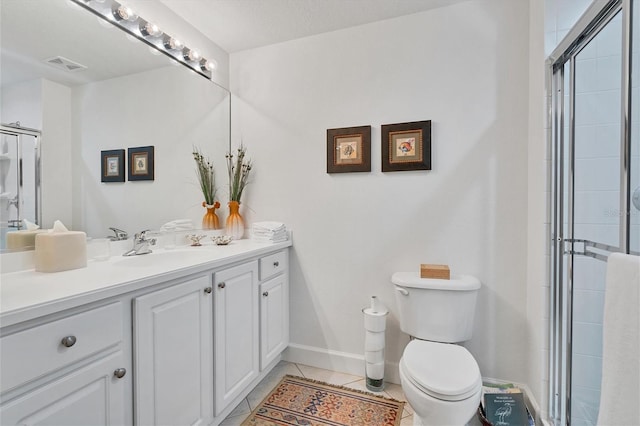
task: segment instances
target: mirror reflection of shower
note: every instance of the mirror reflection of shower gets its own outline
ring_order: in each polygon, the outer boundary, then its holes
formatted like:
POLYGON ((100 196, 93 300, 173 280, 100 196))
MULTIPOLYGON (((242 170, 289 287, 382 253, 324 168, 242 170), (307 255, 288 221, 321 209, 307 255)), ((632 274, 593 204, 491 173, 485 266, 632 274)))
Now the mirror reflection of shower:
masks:
POLYGON ((0 126, 0 249, 6 249, 6 233, 24 228, 24 220, 37 224, 41 223, 40 212, 40 187, 39 183, 40 171, 40 131, 21 127, 19 122, 0 126))

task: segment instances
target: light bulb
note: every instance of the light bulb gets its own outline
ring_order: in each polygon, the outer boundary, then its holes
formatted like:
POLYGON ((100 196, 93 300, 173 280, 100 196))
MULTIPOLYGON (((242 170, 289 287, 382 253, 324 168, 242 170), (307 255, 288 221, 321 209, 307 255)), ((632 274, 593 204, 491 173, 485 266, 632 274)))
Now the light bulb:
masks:
POLYGON ((139 17, 131 8, 123 5, 118 6, 113 12, 114 17, 119 21, 123 20, 133 22, 139 17))
POLYGON ((169 50, 179 50, 183 48, 183 43, 179 40, 169 36, 166 36, 163 42, 164 47, 169 50))
POLYGON ((146 22, 142 21, 139 28, 142 35, 145 36, 157 37, 163 34, 162 33, 162 32, 157 25, 149 22, 146 22))
POLYGON ((183 52, 183 56, 185 60, 190 61, 199 61, 201 56, 200 55, 196 50, 185 48, 183 52))
POLYGON ((217 69, 217 62, 213 60, 209 60, 204 58, 200 61, 200 66, 203 72, 204 71, 212 71, 216 69, 217 69))

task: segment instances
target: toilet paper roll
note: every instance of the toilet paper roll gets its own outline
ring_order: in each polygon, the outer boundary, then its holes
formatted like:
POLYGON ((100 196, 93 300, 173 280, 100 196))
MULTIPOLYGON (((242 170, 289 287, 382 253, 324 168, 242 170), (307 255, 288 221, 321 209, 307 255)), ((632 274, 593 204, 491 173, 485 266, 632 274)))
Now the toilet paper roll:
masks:
POLYGON ((385 343, 385 336, 384 332, 375 332, 365 331, 365 351, 379 351, 384 349, 385 343))
POLYGON ((384 362, 384 353, 383 349, 378 351, 365 351, 365 361, 368 363, 377 363, 384 362))
POLYGON ((386 316, 389 312, 381 313, 373 313, 370 308, 363 309, 364 317, 364 326, 365 330, 377 332, 383 332, 386 328, 386 316))
POLYGON ((379 363, 366 363, 365 365, 367 378, 376 380, 380 380, 384 378, 384 361, 379 363))

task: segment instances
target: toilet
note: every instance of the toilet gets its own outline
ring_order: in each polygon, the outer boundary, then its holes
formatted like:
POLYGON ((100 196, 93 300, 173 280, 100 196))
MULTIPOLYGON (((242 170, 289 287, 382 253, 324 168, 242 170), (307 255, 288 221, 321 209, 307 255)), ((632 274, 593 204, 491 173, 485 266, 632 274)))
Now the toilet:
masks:
POLYGON ((466 275, 454 277, 449 280, 420 278, 419 273, 399 272, 392 276, 402 331, 410 335, 412 339, 406 347, 399 364, 401 385, 407 399, 414 411, 414 425, 465 425, 474 415, 481 400, 482 382, 480 371, 476 361, 467 349, 456 344, 469 340, 472 335, 477 293, 481 285, 478 279, 466 275))

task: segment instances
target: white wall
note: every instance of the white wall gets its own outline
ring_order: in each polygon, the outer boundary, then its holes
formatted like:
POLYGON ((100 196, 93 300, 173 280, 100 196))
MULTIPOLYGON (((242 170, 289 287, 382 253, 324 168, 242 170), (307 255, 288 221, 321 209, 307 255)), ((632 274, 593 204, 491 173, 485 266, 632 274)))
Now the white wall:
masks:
POLYGON ((40 129, 42 125, 42 80, 37 79, 2 87, 1 98, 0 121, 4 124, 14 123, 19 121, 21 126, 36 129, 40 129))
POLYGON ((253 183, 247 190, 243 212, 250 221, 270 219, 283 220, 294 230, 294 248, 291 260, 291 338, 294 345, 306 345, 320 349, 363 354, 362 309, 374 293, 391 308, 387 336, 387 360, 397 363, 407 339, 399 330, 390 276, 394 271, 417 270, 420 263, 448 263, 455 273, 476 274, 482 281, 474 338, 467 344, 485 376, 523 382, 527 380, 528 340, 526 305, 528 87, 529 83, 528 28, 529 1, 494 0, 468 2, 427 12, 256 49, 231 55, 233 138, 236 144, 242 139, 255 163, 253 183), (433 171, 382 173, 380 165, 380 125, 385 124, 432 119, 433 171), (372 124, 372 173, 326 174, 326 129, 372 124))
POLYGON ((103 236, 109 234, 108 227, 114 226, 132 233, 147 229, 157 229, 163 224, 175 219, 190 218, 198 228, 206 210, 200 205, 204 200, 197 180, 192 152, 194 146, 199 147, 204 154, 212 159, 218 170, 217 176, 221 181, 225 174, 224 155, 228 149, 229 131, 229 95, 197 74, 187 72, 181 67, 171 67, 76 87, 73 92, 74 142, 72 169, 74 177, 73 200, 73 223, 76 228, 85 230, 89 236, 103 236), (101 150, 126 149, 145 146, 155 146, 155 181, 128 181, 125 174, 125 183, 101 183, 101 150))
POLYGON ((530 9, 529 42, 529 142, 527 159, 528 163, 528 219, 527 246, 527 322, 529 350, 528 377, 526 382, 534 398, 540 406, 534 408, 545 418, 547 409, 548 367, 548 283, 546 268, 546 234, 548 230, 546 226, 546 149, 544 123, 546 102, 545 89, 544 17, 544 3, 532 0, 529 4, 530 9))
POLYGON ((55 220, 60 220, 71 228, 72 219, 70 206, 72 201, 72 151, 71 128, 72 124, 71 105, 71 88, 43 79, 42 88, 43 93, 42 116, 42 197, 43 227, 50 228, 55 220))

